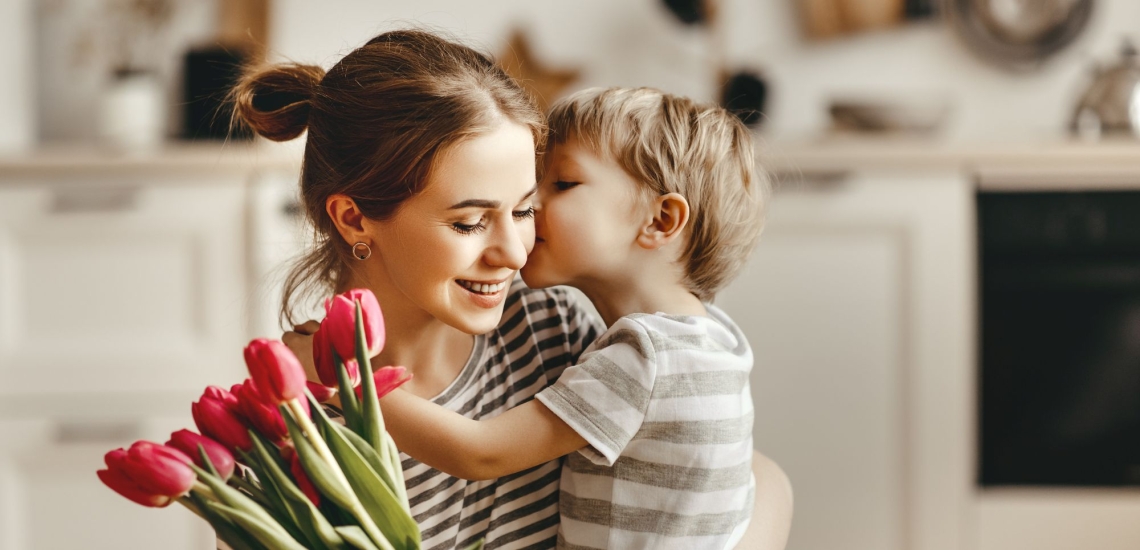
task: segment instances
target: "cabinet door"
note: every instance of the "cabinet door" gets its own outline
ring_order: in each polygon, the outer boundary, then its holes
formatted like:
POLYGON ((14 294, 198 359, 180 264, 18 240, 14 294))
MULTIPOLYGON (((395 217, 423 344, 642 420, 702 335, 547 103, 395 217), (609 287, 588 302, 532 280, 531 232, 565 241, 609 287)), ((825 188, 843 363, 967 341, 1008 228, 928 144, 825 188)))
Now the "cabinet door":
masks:
POLYGON ((188 424, 188 419, 160 418, 143 420, 62 422, 42 419, 0 421, 0 439, 5 443, 0 449, 0 550, 44 550, 65 549, 118 550, 136 549, 203 550, 214 548, 213 532, 207 523, 178 504, 162 509, 142 507, 116 494, 101 483, 94 472, 104 467, 103 455, 111 449, 128 445, 139 437, 164 442, 170 432, 188 424))
POLYGON ((757 357, 751 382, 756 406, 755 445, 787 470, 795 491, 795 514, 789 550, 845 549, 860 550, 958 549, 961 536, 961 505, 969 487, 968 456, 970 349, 970 191, 967 182, 954 175, 879 174, 798 186, 776 193, 760 245, 745 270, 716 300, 740 324, 757 357))
POLYGON ((135 185, 92 182, 82 185, 32 184, 0 188, 0 398, 7 395, 124 391, 167 391, 201 387, 209 383, 228 384, 242 378, 241 348, 245 341, 244 184, 239 180, 229 184, 173 185, 135 185))

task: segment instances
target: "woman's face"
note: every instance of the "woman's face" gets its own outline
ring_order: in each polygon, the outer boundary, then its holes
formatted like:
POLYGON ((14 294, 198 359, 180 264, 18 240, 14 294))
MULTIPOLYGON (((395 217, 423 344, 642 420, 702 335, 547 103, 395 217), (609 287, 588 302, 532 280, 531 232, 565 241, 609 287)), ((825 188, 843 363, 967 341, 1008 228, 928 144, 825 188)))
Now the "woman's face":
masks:
POLYGON ((470 334, 486 333, 498 325, 511 281, 524 263, 534 243, 533 210, 530 203, 535 191, 535 145, 529 128, 506 121, 496 129, 453 146, 439 155, 423 192, 405 201, 391 218, 384 221, 364 220, 364 227, 373 240, 373 256, 366 261, 369 278, 379 294, 390 323, 396 319, 433 318, 470 334))

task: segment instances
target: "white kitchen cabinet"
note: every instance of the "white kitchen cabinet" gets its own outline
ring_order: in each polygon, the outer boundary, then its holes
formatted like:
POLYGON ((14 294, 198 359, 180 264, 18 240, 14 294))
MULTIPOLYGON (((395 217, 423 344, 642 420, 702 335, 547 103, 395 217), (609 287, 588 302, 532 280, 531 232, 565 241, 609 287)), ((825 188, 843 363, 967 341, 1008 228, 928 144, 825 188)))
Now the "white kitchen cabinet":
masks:
POLYGON ((0 503, 0 550, 123 550, 134 549, 203 550, 215 548, 213 533, 207 523, 176 503, 164 510, 142 507, 116 494, 101 483, 95 472, 103 467, 103 455, 111 449, 128 445, 140 437, 163 443, 171 432, 189 424, 189 413, 182 417, 159 417, 93 418, 89 416, 63 420, 45 417, 0 420, 0 503))
POLYGON ((789 473, 795 492, 795 513, 789 550, 961 550, 966 529, 964 507, 970 488, 971 414, 959 397, 972 389, 973 204, 971 183, 957 171, 884 171, 796 176, 778 187, 761 242, 745 271, 715 301, 737 321, 752 345, 756 359, 751 383, 756 407, 755 446, 776 460, 789 473))
POLYGON ((247 266, 245 238, 246 176, 240 174, 208 181, 132 181, 130 172, 109 179, 104 177, 30 181, 0 187, 0 398, 17 395, 181 390, 239 381, 242 377, 241 348, 247 340, 243 321, 247 314, 247 266))

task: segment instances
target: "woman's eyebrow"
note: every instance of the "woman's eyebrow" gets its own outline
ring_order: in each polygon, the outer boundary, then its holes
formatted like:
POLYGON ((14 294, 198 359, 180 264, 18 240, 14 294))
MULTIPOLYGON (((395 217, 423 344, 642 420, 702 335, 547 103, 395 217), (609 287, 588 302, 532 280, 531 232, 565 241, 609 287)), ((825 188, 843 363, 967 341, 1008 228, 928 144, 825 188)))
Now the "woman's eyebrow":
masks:
POLYGON ((455 204, 450 207, 449 210, 453 210, 476 207, 488 209, 496 209, 500 207, 501 203, 498 201, 483 199, 468 199, 455 204))
MULTIPOLYGON (((498 209, 501 205, 500 201, 484 199, 467 199, 451 206, 448 210, 454 210, 458 209, 471 208, 498 209)), ((537 190, 537 185, 529 190, 522 198, 520 202, 536 194, 537 190)))

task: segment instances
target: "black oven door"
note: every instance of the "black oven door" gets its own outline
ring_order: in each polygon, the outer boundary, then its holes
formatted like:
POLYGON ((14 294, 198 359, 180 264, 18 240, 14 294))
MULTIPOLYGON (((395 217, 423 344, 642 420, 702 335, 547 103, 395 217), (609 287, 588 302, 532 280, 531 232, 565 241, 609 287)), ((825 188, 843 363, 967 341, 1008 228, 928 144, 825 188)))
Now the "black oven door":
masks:
POLYGON ((1140 193, 1136 192, 980 192, 977 198, 979 231, 980 321, 979 423, 980 443, 979 480, 982 486, 1031 485, 1114 486, 1140 484, 1140 193))

